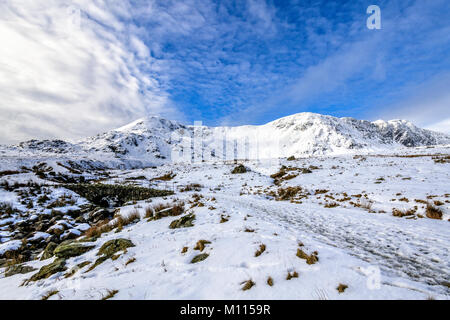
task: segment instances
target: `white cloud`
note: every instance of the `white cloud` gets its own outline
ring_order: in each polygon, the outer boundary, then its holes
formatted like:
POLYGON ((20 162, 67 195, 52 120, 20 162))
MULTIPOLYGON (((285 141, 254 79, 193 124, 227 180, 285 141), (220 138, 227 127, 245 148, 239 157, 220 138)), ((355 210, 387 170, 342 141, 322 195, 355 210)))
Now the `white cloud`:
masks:
POLYGON ((150 57, 148 49, 142 41, 132 34, 132 28, 126 23, 128 8, 126 1, 106 5, 103 1, 65 1, 51 0, 41 1, 11 0, 0 3, 0 36, 1 40, 0 55, 0 143, 11 143, 33 138, 57 138, 73 139, 94 134, 123 124, 147 113, 171 114, 173 110, 166 92, 165 84, 151 74, 164 71, 164 61, 158 61, 150 57), (80 20, 76 15, 80 8, 80 20))

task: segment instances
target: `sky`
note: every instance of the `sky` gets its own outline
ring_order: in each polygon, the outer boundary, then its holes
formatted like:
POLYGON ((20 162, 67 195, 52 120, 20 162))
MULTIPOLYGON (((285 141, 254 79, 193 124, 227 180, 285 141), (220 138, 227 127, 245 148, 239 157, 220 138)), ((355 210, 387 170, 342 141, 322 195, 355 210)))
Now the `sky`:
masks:
POLYGON ((197 120, 211 126, 226 125, 261 124, 299 112, 314 112, 335 116, 371 120, 407 119, 422 127, 450 133, 450 0, 406 0, 334 1, 304 0, 281 1, 269 0, 179 0, 116 0, 0 0, 0 143, 10 144, 25 140, 59 138, 73 141, 124 125, 146 115, 157 115, 190 124, 197 120), (366 26, 368 5, 378 5, 381 15, 381 29, 370 29, 366 26))

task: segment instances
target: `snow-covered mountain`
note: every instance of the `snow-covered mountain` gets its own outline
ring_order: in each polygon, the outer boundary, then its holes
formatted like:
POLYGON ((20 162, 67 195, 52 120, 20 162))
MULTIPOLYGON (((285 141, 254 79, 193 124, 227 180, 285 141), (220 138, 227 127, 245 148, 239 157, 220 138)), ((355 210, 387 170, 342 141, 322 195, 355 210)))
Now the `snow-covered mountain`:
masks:
POLYGON ((205 160, 283 157, 291 156, 337 154, 356 152, 384 151, 407 147, 411 147, 450 144, 450 136, 440 133, 419 128, 406 120, 376 121, 372 122, 350 118, 341 118, 311 113, 299 113, 258 126, 219 127, 200 127, 188 126, 156 116, 150 116, 140 119, 122 127, 71 144, 60 140, 29 141, 7 148, 21 152, 69 154, 86 157, 109 157, 119 160, 127 161, 131 160, 138 161, 144 165, 155 165, 180 160, 205 160))

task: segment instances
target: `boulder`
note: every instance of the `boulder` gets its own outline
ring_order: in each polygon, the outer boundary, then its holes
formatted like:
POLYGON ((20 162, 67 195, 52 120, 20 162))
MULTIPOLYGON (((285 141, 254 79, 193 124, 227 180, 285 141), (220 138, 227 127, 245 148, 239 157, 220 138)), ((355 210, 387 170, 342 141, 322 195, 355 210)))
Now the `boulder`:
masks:
POLYGON ((18 274, 25 274, 36 270, 36 269, 30 266, 25 265, 21 264, 16 264, 18 265, 13 265, 7 268, 4 275, 6 276, 4 277, 9 277, 18 274))
POLYGON ((205 253, 197 255, 191 260, 191 263, 197 263, 202 261, 206 259, 207 257, 208 259, 209 254, 205 253))
POLYGON ((81 255, 93 249, 96 246, 87 246, 83 244, 79 243, 69 243, 67 244, 63 243, 61 244, 55 248, 53 252, 56 257, 65 259, 81 255))
POLYGON ((116 253, 130 247, 134 247, 134 245, 130 240, 126 239, 120 239, 109 240, 104 244, 102 246, 97 254, 97 255, 101 255, 109 257, 111 257, 116 253))
POLYGON ((33 275, 29 280, 30 281, 37 281, 43 279, 45 279, 56 273, 65 271, 67 268, 65 259, 60 258, 58 259, 57 259, 52 263, 48 265, 43 266, 39 271, 39 272, 33 275))
POLYGON ((59 246, 54 242, 49 242, 44 250, 40 260, 45 260, 51 258, 54 254, 54 250, 59 246))
POLYGON ((243 165, 241 164, 237 166, 232 170, 232 172, 230 173, 235 174, 239 174, 246 173, 247 171, 246 167, 243 165))
POLYGON ((195 214, 191 214, 193 213, 187 215, 173 221, 171 223, 169 226, 170 229, 182 228, 189 227, 194 227, 193 222, 195 219, 195 214))

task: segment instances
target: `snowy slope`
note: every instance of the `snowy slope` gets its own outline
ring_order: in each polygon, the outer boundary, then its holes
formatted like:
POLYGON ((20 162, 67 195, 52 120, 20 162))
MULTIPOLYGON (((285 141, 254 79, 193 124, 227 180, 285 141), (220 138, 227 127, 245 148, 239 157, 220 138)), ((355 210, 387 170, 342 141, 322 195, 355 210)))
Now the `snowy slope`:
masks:
POLYGON ((72 144, 59 140, 29 141, 1 149, 0 154, 23 156, 24 152, 30 155, 38 156, 49 155, 60 157, 83 158, 96 159, 109 162, 106 166, 138 167, 153 166, 171 162, 199 160, 279 158, 277 157, 320 155, 389 151, 413 147, 450 144, 450 136, 418 128, 411 123, 403 120, 379 121, 372 122, 350 118, 341 118, 311 113, 300 113, 282 118, 260 126, 216 127, 201 127, 187 126, 155 116, 145 117, 120 128, 91 137, 72 144))
MULTIPOLYGON (((416 156, 412 152, 409 157, 372 155, 363 157, 344 156, 330 157, 313 157, 289 161, 283 159, 276 165, 265 165, 257 161, 243 162, 249 170, 242 174, 231 174, 234 164, 166 164, 158 167, 123 171, 115 169, 104 183, 126 184, 130 182, 162 189, 174 185, 183 186, 193 182, 202 185, 199 191, 177 192, 172 196, 141 201, 120 207, 118 213, 124 217, 136 211, 143 217, 147 208, 175 201, 185 201, 186 214, 195 213, 194 226, 176 229, 168 227, 178 216, 148 221, 144 218, 124 227, 104 234, 96 240, 85 243, 95 247, 86 253, 66 259, 66 270, 55 273, 48 278, 23 284, 42 267, 53 262, 55 258, 27 261, 25 265, 35 270, 6 277, 6 268, 0 268, 0 299, 40 299, 54 292, 50 299, 102 299, 113 289, 115 299, 449 299, 450 254, 449 241, 450 195, 447 188, 450 174, 447 163, 436 163, 432 156, 416 156), (108 240, 130 239, 134 245, 91 270, 99 250, 108 240), (304 197, 297 200, 275 200, 270 191, 295 186, 302 186, 304 197), (270 175, 278 171, 281 165, 291 168, 298 175, 276 186, 270 175), (426 200, 437 204, 444 214, 441 220, 426 218, 426 200), (318 261, 312 265, 296 255, 299 248, 308 253, 317 252, 318 261), (407 210, 415 208, 415 213, 403 218, 392 216, 393 209, 407 210), (168 172, 177 173, 171 181, 155 181, 151 179, 168 172), (192 259, 200 254, 208 254, 205 260, 192 264, 192 259), (209 241, 203 250, 195 249, 199 240, 209 241), (253 280, 254 286, 243 291, 245 281, 253 280), (311 173, 302 173, 301 167, 315 166, 311 173), (266 248, 258 257, 255 253, 263 243, 266 248), (341 283, 349 287, 343 292, 336 290, 341 283), (298 277, 287 278, 295 271, 298 277), (267 283, 270 276, 273 284, 267 283)), ((20 207, 20 195, 1 190, 0 201, 8 201, 20 207)), ((0 252, 16 247, 20 243, 13 240, 0 244, 0 252)), ((68 191, 63 189, 52 189, 51 199, 68 191)), ((449 149, 432 148, 430 153, 448 153, 449 149)), ((83 200, 72 194, 79 202, 83 200)))

